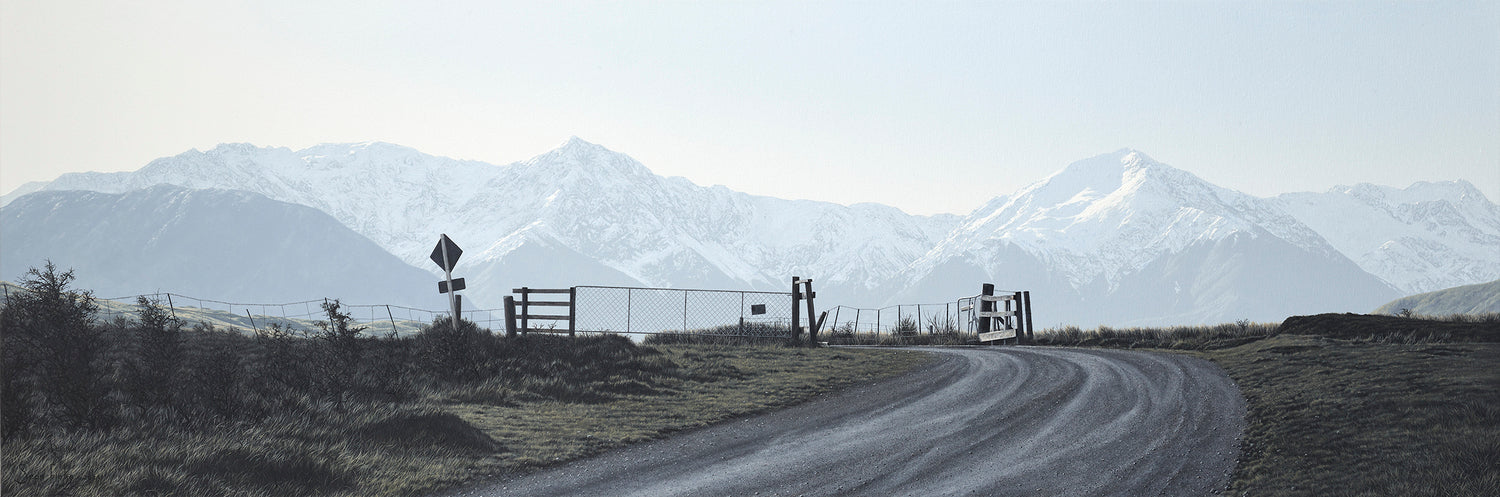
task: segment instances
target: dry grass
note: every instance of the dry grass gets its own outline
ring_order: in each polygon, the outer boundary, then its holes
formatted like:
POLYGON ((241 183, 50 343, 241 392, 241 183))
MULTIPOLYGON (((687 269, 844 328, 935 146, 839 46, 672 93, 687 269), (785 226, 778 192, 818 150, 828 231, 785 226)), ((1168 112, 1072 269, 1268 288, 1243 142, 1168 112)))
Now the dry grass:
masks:
POLYGON ((1232 495, 1378 496, 1500 496, 1500 366, 1500 320, 1495 315, 1426 317, 1325 314, 1293 317, 1278 325, 1242 322, 1215 326, 1082 330, 1071 328, 1044 331, 1037 336, 1039 344, 1169 349, 1210 359, 1225 369, 1248 401, 1248 421, 1239 462, 1229 489, 1232 495))
MULTIPOLYGON (((301 495, 373 496, 420 495, 489 475, 527 471, 686 429, 795 404, 851 384, 903 373, 929 360, 925 354, 896 351, 811 349, 776 346, 729 347, 676 345, 637 349, 616 359, 620 368, 600 367, 593 380, 558 380, 571 361, 541 357, 505 376, 446 387, 428 385, 417 400, 397 403, 363 402, 340 411, 307 397, 291 413, 257 421, 145 424, 101 432, 49 430, 4 442, 3 495, 227 495, 246 496, 301 495)), ((548 337, 532 354, 554 353, 567 339, 548 337)))
POLYGON ((1230 488, 1233 495, 1462 496, 1500 495, 1500 374, 1500 343, 1393 343, 1286 334, 1238 347, 1199 353, 1221 365, 1236 382, 1250 407, 1240 460, 1230 488))

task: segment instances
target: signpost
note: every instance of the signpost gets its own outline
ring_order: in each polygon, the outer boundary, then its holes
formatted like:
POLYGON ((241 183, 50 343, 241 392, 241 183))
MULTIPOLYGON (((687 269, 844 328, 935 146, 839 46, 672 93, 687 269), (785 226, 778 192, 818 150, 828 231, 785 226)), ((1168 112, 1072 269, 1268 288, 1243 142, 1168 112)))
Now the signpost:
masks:
POLYGON ((456 279, 452 278, 452 271, 463 251, 445 234, 442 234, 430 257, 433 261, 443 269, 445 274, 445 281, 439 282, 439 292, 448 294, 452 316, 452 322, 455 332, 459 331, 461 315, 456 292, 465 288, 463 278, 456 279))

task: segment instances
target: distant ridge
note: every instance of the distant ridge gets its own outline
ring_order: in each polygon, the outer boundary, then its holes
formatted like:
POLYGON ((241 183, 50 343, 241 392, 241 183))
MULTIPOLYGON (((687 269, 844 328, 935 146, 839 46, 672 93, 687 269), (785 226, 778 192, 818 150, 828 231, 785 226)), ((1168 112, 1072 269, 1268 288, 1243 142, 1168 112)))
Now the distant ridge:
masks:
POLYGON ((324 213, 307 207, 273 200, 252 192, 206 189, 194 190, 168 185, 160 185, 119 194, 84 191, 44 191, 26 195, 0 209, 0 272, 5 280, 20 281, 28 269, 42 267, 49 259, 60 271, 75 270, 77 288, 92 290, 101 297, 171 292, 248 302, 275 302, 331 298, 362 304, 391 304, 440 309, 434 281, 426 272, 409 266, 324 213))
POLYGON ((1490 282, 1456 287, 1399 298, 1377 308, 1373 313, 1380 314, 1397 315, 1409 310, 1413 314, 1433 316, 1444 316, 1458 314, 1473 314, 1500 313, 1500 280, 1490 282))

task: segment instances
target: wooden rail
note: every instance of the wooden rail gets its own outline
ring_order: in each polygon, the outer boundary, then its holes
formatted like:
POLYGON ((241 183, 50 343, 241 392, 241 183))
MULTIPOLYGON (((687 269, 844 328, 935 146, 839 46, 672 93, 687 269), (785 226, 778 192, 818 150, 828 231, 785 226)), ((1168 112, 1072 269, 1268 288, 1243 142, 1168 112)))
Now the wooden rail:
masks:
POLYGON ((545 332, 555 332, 550 330, 530 330, 529 321, 533 319, 539 320, 568 321, 566 330, 570 337, 576 335, 576 288, 554 289, 535 289, 527 287, 513 289, 513 293, 520 295, 520 303, 516 302, 514 297, 510 296, 505 297, 506 330, 508 336, 515 336, 518 331, 523 333, 532 331, 545 332), (567 307, 567 314, 534 314, 530 309, 534 307, 567 307), (567 301, 532 301, 531 296, 536 294, 545 295, 567 295, 567 301))

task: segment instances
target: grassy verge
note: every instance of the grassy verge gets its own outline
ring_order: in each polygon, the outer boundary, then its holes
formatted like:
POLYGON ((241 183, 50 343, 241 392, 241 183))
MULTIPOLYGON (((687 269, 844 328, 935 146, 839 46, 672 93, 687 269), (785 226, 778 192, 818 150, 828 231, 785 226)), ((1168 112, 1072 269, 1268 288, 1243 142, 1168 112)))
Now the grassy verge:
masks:
MULTIPOLYGON (((4 495, 418 495, 490 475, 531 470, 674 432, 795 404, 848 385, 903 373, 928 361, 927 355, 900 351, 804 349, 775 346, 670 346, 632 348, 627 363, 646 373, 613 371, 592 383, 548 381, 544 371, 422 391, 420 399, 404 402, 360 402, 336 411, 312 398, 288 399, 309 405, 254 422, 144 423, 107 431, 47 430, 4 443, 4 495)), ((577 368, 561 359, 526 368, 577 368)))
POLYGON ((1400 495, 1417 496, 1500 495, 1500 359, 1500 343, 1377 343, 1308 335, 1285 334, 1237 347, 1199 353, 1221 365, 1238 385, 1248 404, 1248 421, 1239 463, 1230 487, 1231 495, 1400 495))
POLYGON ((1042 344, 1168 349, 1207 358, 1224 368, 1248 401, 1248 420, 1239 462, 1230 486, 1230 495, 1443 495, 1500 495, 1500 360, 1500 320, 1493 316, 1414 319, 1390 316, 1329 314, 1293 317, 1278 326, 1240 323, 1229 325, 1151 329, 1048 330, 1037 337, 1042 344))

